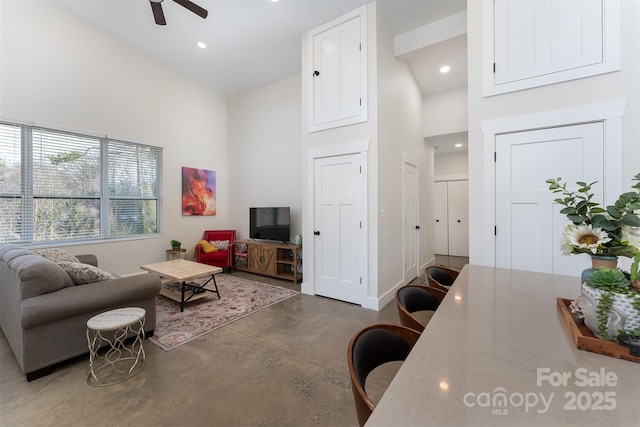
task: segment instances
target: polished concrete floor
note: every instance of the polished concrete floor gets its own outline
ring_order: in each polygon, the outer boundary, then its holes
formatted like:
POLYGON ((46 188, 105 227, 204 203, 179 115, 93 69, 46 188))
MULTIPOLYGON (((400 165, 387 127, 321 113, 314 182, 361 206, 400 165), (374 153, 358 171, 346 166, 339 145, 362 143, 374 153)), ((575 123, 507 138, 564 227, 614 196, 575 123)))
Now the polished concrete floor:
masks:
MULTIPOLYGON (((89 387, 86 382, 87 355, 61 364, 49 375, 29 383, 21 373, 4 335, 0 334, 0 426, 7 426, 339 426, 357 425, 346 359, 347 344, 354 333, 364 326, 378 322, 399 323, 395 303, 391 303, 378 312, 327 298, 300 294, 221 328, 169 352, 162 350, 150 342, 145 342, 146 362, 143 370, 136 376, 122 383, 102 388, 89 387)), ((398 367, 392 366, 378 371, 367 382, 368 391, 377 401, 398 367)), ((260 281, 280 284, 291 288, 292 284, 238 272, 241 276, 260 281)), ((418 277, 414 282, 422 283, 423 277, 418 277)))
MULTIPOLYGON (((7 426, 218 426, 340 426, 357 425, 346 361, 346 346, 353 333, 368 324, 380 322, 399 323, 395 303, 391 303, 378 312, 331 299, 300 294, 221 328, 169 352, 165 352, 149 342, 145 343, 146 363, 141 373, 125 382, 104 388, 89 387, 86 383, 87 355, 59 364, 50 375, 29 383, 21 373, 4 335, 0 334, 0 426, 7 426)), ((400 365, 393 363, 376 370, 367 380, 367 389, 374 402, 378 400, 400 365)), ((299 290, 299 285, 235 271, 238 276, 299 290)), ((436 256, 436 263, 460 269, 468 260, 463 258, 436 256)), ((422 283, 425 278, 419 277, 412 283, 422 283)))

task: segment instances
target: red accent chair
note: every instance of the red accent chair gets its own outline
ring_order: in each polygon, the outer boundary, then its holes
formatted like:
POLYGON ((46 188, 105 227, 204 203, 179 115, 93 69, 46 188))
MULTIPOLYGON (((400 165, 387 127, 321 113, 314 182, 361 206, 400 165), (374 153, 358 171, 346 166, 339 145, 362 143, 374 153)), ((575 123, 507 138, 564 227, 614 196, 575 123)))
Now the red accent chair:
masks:
POLYGON ((222 268, 224 270, 226 267, 230 272, 232 268, 234 260, 234 245, 236 238, 236 230, 205 230, 202 239, 208 242, 217 241, 229 241, 228 246, 226 250, 218 250, 214 252, 205 253, 200 245, 196 245, 195 250, 195 258, 197 262, 215 266, 222 268))

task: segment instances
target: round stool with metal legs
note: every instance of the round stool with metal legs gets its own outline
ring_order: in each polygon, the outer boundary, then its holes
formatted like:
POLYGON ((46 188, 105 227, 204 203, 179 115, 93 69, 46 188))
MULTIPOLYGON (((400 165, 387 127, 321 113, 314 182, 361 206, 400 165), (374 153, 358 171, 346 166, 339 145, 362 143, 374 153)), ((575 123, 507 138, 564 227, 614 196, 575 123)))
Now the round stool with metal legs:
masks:
POLYGON ((126 380, 137 374, 144 367, 145 355, 142 342, 144 338, 144 332, 145 310, 138 307, 127 307, 109 311, 96 315, 87 321, 87 335, 90 357, 90 361, 87 380, 88 384, 94 386, 103 386, 115 384, 126 380))

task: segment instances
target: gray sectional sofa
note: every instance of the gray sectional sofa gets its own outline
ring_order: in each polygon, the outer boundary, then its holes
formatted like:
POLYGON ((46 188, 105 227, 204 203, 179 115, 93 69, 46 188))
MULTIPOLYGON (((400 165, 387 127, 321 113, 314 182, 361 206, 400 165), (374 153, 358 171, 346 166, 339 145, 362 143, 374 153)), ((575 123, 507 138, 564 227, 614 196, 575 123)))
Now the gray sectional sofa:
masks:
POLYGON ((155 298, 160 290, 160 279, 154 274, 142 274, 119 278, 97 267, 97 258, 93 255, 80 255, 71 260, 60 261, 45 254, 40 254, 18 245, 4 244, 0 246, 0 326, 28 382, 47 374, 56 363, 87 353, 86 322, 94 315, 116 308, 133 306, 145 308, 146 312, 144 329, 147 337, 152 336, 156 323, 155 298))

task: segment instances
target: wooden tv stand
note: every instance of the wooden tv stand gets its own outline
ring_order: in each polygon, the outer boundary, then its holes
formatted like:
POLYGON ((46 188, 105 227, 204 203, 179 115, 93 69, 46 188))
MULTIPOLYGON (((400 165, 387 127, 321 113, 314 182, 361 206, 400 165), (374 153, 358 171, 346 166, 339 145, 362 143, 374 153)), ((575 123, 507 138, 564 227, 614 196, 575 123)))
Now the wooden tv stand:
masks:
POLYGON ((302 260, 301 256, 302 246, 289 243, 284 243, 256 240, 236 240, 234 244, 234 268, 238 270, 269 276, 292 281, 296 284, 302 281, 302 260))

